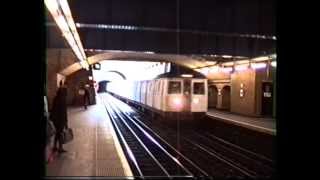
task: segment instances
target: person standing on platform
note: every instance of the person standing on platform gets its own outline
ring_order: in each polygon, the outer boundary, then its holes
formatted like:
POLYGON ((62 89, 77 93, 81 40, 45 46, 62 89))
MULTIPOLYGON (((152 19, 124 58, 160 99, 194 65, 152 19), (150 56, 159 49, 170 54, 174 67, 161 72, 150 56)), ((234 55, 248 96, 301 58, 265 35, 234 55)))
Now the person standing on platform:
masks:
POLYGON ((87 109, 87 105, 89 105, 90 99, 90 95, 89 91, 87 87, 84 87, 84 96, 83 94, 84 102, 84 108, 87 109))
POLYGON ((58 151, 60 153, 66 152, 67 151, 63 149, 63 142, 61 142, 62 138, 62 135, 64 128, 68 128, 67 109, 67 84, 60 81, 60 86, 54 99, 51 114, 51 119, 53 122, 56 129, 56 133, 54 141, 54 151, 58 151), (57 147, 57 142, 59 145, 59 147, 57 147))

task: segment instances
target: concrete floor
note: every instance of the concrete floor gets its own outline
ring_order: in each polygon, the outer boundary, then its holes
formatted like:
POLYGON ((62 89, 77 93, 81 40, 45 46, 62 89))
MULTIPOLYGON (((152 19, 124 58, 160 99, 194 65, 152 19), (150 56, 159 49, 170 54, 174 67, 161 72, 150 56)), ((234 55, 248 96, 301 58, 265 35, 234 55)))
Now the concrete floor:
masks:
POLYGON ((74 140, 63 146, 69 152, 54 156, 54 160, 47 165, 47 176, 98 176, 121 177, 132 176, 131 171, 117 139, 114 137, 115 135, 106 111, 105 108, 99 99, 97 96, 97 105, 89 106, 87 110, 84 110, 83 107, 79 108, 69 108, 68 113, 69 127, 73 129, 74 135, 74 140))
POLYGON ((215 109, 208 109, 207 115, 212 117, 235 124, 254 130, 274 135, 276 134, 276 120, 271 118, 260 118, 244 116, 231 113, 215 109))

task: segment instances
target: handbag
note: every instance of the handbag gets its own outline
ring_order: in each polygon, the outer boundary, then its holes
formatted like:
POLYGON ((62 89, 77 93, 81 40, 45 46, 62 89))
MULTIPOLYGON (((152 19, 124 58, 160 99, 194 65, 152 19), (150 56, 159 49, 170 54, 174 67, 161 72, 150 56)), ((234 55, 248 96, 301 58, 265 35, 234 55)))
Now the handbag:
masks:
POLYGON ((65 144, 71 141, 72 141, 74 136, 73 135, 73 130, 71 128, 67 128, 62 132, 61 139, 62 137, 61 141, 64 145, 65 144))

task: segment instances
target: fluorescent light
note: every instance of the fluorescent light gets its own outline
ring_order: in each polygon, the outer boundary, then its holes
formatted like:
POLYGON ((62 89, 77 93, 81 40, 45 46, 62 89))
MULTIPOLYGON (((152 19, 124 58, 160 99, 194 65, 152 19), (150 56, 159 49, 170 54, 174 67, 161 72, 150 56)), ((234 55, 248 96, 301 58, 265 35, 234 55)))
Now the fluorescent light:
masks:
POLYGON ((242 65, 239 65, 235 66, 235 70, 238 71, 243 71, 248 69, 248 65, 246 64, 242 65))
POLYGON ((156 54, 154 52, 150 51, 146 51, 143 53, 152 54, 156 54))
POLYGON ((224 66, 233 66, 234 64, 234 62, 227 62, 222 64, 224 66))
MULTIPOLYGON (((86 57, 84 50, 81 43, 80 38, 77 32, 75 22, 74 24, 69 6, 67 0, 45 0, 45 4, 47 8, 53 17, 56 23, 62 32, 63 35, 71 47, 73 51, 77 57, 80 61, 85 61, 86 57), (59 3, 61 8, 60 10, 59 5, 59 3)), ((83 68, 87 68, 87 66, 83 66, 83 63, 79 63, 81 64, 83 68)), ((78 28, 81 24, 77 24, 78 28)))
POLYGON ((228 55, 222 55, 223 58, 232 58, 232 56, 228 55))
POLYGON ((275 54, 271 54, 273 55, 270 55, 271 60, 272 59, 276 59, 277 55, 275 54))
POLYGON ((214 66, 210 67, 210 70, 208 70, 212 73, 215 73, 219 71, 219 66, 214 66))
POLYGON ((194 76, 191 74, 183 74, 180 76, 185 77, 190 77, 190 78, 194 76))
POLYGON ((258 57, 251 60, 255 61, 265 61, 269 59, 269 57, 267 56, 261 56, 263 57, 258 57))
POLYGON ((251 63, 251 67, 254 69, 257 69, 266 68, 266 63, 251 63))
POLYGON ((277 64, 276 61, 272 61, 271 64, 272 67, 276 67, 277 64))
POLYGON ((77 44, 79 47, 79 49, 83 57, 85 58, 85 54, 83 49, 79 35, 78 35, 76 27, 72 17, 71 11, 68 4, 67 0, 59 0, 62 10, 66 18, 67 23, 69 26, 77 44))
POLYGON ((203 68, 200 70, 202 74, 207 75, 209 71, 209 69, 210 68, 207 67, 203 68))
POLYGON ((88 65, 87 61, 80 61, 80 64, 84 69, 89 70, 89 63, 88 65))
POLYGON ((200 72, 201 72, 201 69, 194 69, 195 71, 200 72))
POLYGON ((240 61, 236 61, 236 64, 249 64, 249 60, 242 60, 240 61))

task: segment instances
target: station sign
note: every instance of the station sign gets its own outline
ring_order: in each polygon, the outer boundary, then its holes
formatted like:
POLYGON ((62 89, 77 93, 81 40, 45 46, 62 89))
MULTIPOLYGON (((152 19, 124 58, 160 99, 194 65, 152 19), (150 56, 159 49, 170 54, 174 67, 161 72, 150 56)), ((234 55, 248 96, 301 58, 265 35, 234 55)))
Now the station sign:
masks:
POLYGON ((271 92, 264 92, 264 97, 271 97, 271 92))

